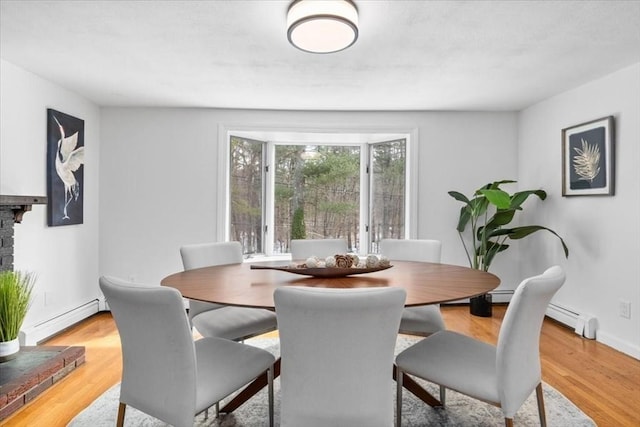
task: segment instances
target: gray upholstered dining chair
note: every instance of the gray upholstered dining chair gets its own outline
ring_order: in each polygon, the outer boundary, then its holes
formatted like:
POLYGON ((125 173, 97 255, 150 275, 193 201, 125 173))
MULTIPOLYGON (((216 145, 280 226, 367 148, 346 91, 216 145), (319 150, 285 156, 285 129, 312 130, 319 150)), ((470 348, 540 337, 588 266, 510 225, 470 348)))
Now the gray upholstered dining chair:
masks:
MULTIPOLYGON (((382 239, 380 242, 380 254, 386 256, 392 260, 426 262, 439 263, 441 258, 441 242, 438 240, 424 239, 382 239)), ((440 310, 439 305, 426 305, 428 306, 408 307, 404 309, 401 321, 399 332, 406 334, 422 336, 427 336, 438 331, 445 329, 445 324, 440 310)))
POLYGON ((558 265, 546 270, 543 274, 523 280, 516 290, 507 309, 499 334, 497 347, 452 331, 440 331, 426 338, 396 356, 397 394, 397 425, 400 427, 402 403, 402 373, 416 376, 500 407, 503 413, 506 427, 513 426, 514 415, 535 388, 541 425, 546 427, 539 352, 539 340, 541 327, 548 304, 553 296, 565 281, 565 273, 558 265))
POLYGON ((123 426, 127 404, 176 427, 193 426, 195 416, 267 371, 269 394, 269 423, 273 426, 273 369, 275 357, 267 351, 221 338, 205 337, 194 342, 180 292, 172 288, 156 286, 143 286, 108 277, 100 277, 99 284, 113 315, 121 339, 123 358, 123 367, 117 424, 123 426))
POLYGON ((346 239, 293 239, 291 242, 291 255, 293 260, 305 260, 312 256, 317 256, 322 259, 337 254, 344 254, 348 252, 348 245, 346 239))
POLYGON ((376 427, 393 425, 393 357, 400 317, 407 293, 402 288, 367 288, 343 289, 280 287, 273 294, 278 317, 281 348, 281 408, 280 421, 282 427, 299 426, 311 427, 324 426, 376 427))
MULTIPOLYGON (((193 300, 189 300, 189 319, 191 323, 202 336, 219 337, 239 341, 277 329, 277 321, 275 313, 269 310, 254 308, 229 306, 193 300)), ((233 241, 231 242, 220 242, 185 245, 181 247, 180 251, 184 269, 188 270, 210 266, 243 263, 242 247, 239 242, 233 241)))

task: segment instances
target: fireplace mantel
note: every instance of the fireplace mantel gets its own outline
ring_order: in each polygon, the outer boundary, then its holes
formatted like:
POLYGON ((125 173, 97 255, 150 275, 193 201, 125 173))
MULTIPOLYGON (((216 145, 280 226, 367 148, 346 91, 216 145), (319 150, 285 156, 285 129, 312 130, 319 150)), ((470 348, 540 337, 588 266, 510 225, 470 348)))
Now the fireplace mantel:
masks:
POLYGON ((6 195, 0 195, 0 208, 5 209, 10 209, 13 211, 15 223, 20 223, 25 212, 31 211, 33 204, 47 204, 47 197, 41 196, 28 196, 6 195))
POLYGON ((32 210, 32 205, 37 204, 47 204, 47 197, 41 196, 0 195, 0 271, 9 270, 13 270, 14 238, 14 223, 20 223, 25 212, 32 210))

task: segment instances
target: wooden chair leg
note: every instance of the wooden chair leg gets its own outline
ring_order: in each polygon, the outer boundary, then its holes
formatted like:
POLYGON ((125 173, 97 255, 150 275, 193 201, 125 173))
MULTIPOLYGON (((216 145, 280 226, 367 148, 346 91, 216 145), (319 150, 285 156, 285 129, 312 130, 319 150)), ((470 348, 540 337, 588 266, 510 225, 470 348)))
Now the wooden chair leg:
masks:
POLYGON ((505 427, 513 427, 514 423, 513 425, 513 419, 511 418, 505 418, 505 427))
POLYGON ((403 374, 402 370, 396 365, 396 383, 397 387, 396 396, 396 427, 401 427, 402 400, 403 384, 402 385, 403 374))
POLYGON ((546 417, 544 403, 543 391, 542 387, 542 383, 540 383, 536 388, 536 395, 538 407, 538 411, 540 420, 540 423, 541 427, 546 427, 546 417))
POLYGON ((274 368, 272 365, 267 371, 268 393, 269 418, 269 427, 274 427, 274 386, 273 381, 274 383, 274 368))
POLYGON ((123 427, 126 409, 126 404, 120 402, 118 410, 117 421, 116 426, 119 427, 123 427))
POLYGON ((446 389, 444 386, 440 385, 439 388, 440 401, 442 406, 445 406, 446 396, 446 389))

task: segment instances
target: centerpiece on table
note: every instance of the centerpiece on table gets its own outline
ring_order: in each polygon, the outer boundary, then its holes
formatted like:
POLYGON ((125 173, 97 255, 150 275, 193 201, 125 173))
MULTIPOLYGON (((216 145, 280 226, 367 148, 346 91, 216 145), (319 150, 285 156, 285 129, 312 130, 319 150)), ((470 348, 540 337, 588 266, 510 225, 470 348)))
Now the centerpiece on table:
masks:
POLYGON ((362 257, 356 254, 338 254, 322 259, 316 256, 312 256, 306 259, 302 264, 295 262, 290 263, 289 266, 283 267, 252 265, 250 269, 269 269, 285 271, 296 274, 307 275, 317 277, 343 277, 351 275, 369 273, 384 270, 392 267, 389 260, 386 256, 373 254, 362 257))
MULTIPOLYGON (((545 201, 547 194, 542 189, 521 191, 510 194, 499 187, 504 184, 514 183, 517 181, 503 180, 490 183, 476 190, 471 198, 456 191, 448 191, 449 196, 463 203, 458 220, 457 229, 468 259, 471 268, 488 271, 491 264, 497 254, 503 252, 509 248, 507 241, 521 239, 541 230, 547 231, 559 238, 566 258, 570 253, 563 239, 554 231, 546 227, 538 225, 528 225, 513 227, 507 227, 515 217, 516 213, 523 210, 522 206, 529 196, 534 195, 545 201), (468 224, 470 228, 469 232, 465 234, 468 224)), ((491 316, 491 294, 486 294, 470 299, 470 309, 472 314, 485 317, 491 316)))

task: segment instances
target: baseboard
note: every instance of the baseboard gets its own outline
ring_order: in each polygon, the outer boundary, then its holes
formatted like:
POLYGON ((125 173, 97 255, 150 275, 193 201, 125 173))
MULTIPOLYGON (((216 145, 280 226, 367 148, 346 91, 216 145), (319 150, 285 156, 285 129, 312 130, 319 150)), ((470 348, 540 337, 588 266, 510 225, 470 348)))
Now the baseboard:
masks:
POLYGON ((589 339, 595 339, 598 326, 597 320, 594 316, 584 313, 580 313, 571 308, 553 303, 550 303, 545 314, 549 317, 557 321, 574 329, 575 333, 589 339))
POLYGON ((489 293, 492 295, 492 303, 499 303, 497 304, 505 303, 509 303, 514 292, 513 290, 496 290, 489 293))
POLYGON ((51 319, 45 321, 33 326, 25 328, 20 331, 20 345, 33 346, 50 337, 98 312, 100 307, 99 301, 96 299, 51 319))
POLYGON ((573 309, 552 303, 550 303, 547 309, 546 314, 551 318, 563 324, 572 328, 572 329, 576 327, 579 316, 579 313, 573 309))
POLYGON ((624 341, 605 332, 598 331, 597 341, 602 343, 634 358, 640 361, 640 346, 635 345, 626 341, 624 341))

